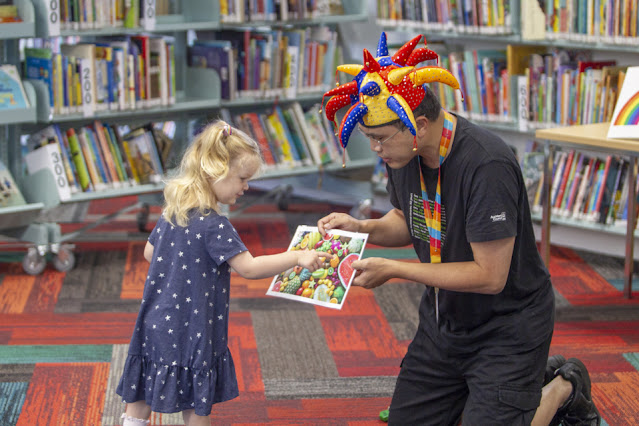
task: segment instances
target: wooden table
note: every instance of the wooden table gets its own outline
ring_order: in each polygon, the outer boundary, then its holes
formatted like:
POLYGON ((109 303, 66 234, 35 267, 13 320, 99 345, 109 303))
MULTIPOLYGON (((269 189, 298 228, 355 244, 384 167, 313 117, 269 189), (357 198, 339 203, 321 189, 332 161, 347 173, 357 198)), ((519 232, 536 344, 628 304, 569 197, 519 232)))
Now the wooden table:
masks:
POLYGON ((629 194, 636 194, 635 184, 637 175, 637 163, 639 156, 639 127, 637 132, 638 140, 616 139, 608 139, 607 135, 610 123, 591 124, 538 130, 535 133, 536 138, 545 140, 544 151, 545 162, 543 187, 545 196, 543 197, 541 248, 543 260, 548 267, 550 258, 550 229, 551 207, 550 203, 552 180, 553 146, 601 152, 624 156, 629 159, 629 172, 627 176, 627 181, 629 198, 627 204, 628 216, 625 240, 624 293, 626 298, 631 298, 632 290, 632 280, 634 261, 634 233, 636 220, 635 215, 630 213, 635 211, 636 197, 629 194))

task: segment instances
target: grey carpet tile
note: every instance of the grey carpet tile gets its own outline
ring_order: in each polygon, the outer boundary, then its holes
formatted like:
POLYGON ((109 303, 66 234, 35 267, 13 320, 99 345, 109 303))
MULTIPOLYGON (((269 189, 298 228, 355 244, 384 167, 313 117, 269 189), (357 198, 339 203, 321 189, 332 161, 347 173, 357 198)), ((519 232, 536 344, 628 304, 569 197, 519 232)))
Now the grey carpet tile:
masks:
POLYGON ((254 310, 251 314, 263 379, 308 379, 338 377, 338 372, 332 354, 327 345, 323 328, 315 311, 285 310, 254 310))
POLYGON ((67 273, 54 311, 61 313, 107 311, 115 310, 118 304, 123 304, 119 301, 127 253, 118 249, 110 251, 97 251, 81 252, 76 255, 76 267, 67 273))
POLYGON ((559 308, 567 307, 571 306, 570 302, 554 288, 553 289, 555 296, 555 305, 556 309, 559 308))
POLYGON ((120 250, 112 250, 110 251, 98 252, 95 261, 90 285, 86 296, 91 299, 119 298, 125 270, 125 264, 127 256, 127 252, 120 250))
MULTIPOLYGON (((624 259, 622 258, 610 256, 606 256, 596 253, 588 252, 581 250, 575 250, 576 253, 591 267, 606 280, 620 279, 624 279, 624 259)), ((634 264, 634 272, 633 276, 635 280, 639 281, 639 262, 635 261, 634 264)))
POLYGON ((395 335, 398 340, 408 340, 413 338, 419 322, 418 309, 425 286, 421 284, 413 283, 398 283, 378 287, 373 290, 377 302, 387 319, 395 335))
MULTIPOLYGON (((312 305, 293 301, 275 297, 257 298, 233 298, 233 291, 232 289, 229 311, 241 312, 252 311, 278 311, 283 310, 300 311, 305 312, 309 315, 315 315, 315 309, 312 305)), ((264 292, 266 293, 266 288, 264 292)))
POLYGON ((363 398, 388 397, 392 396, 396 380, 396 376, 373 376, 371 377, 358 377, 311 379, 264 379, 265 393, 266 397, 271 400, 284 399, 305 399, 328 398, 363 398))
POLYGON ((0 383, 15 382, 29 382, 31 379, 35 365, 36 364, 4 364, 0 363, 0 383))

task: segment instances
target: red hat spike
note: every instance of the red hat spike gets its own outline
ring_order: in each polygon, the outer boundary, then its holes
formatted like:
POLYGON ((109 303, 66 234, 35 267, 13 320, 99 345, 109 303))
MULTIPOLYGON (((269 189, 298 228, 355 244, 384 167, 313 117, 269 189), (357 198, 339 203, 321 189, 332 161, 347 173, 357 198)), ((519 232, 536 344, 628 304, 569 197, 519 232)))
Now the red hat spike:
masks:
POLYGON ((337 95, 329 99, 325 107, 325 113, 328 120, 334 122, 335 120, 335 115, 338 110, 351 103, 350 95, 337 95))
POLYGON ((411 53, 406 63, 407 66, 414 66, 423 61, 435 59, 439 60, 439 55, 433 51, 429 49, 425 48, 418 48, 411 53))
POLYGON ((351 81, 351 82, 341 85, 330 90, 325 93, 324 96, 346 95, 353 94, 357 94, 358 90, 357 81, 351 81))
POLYGON ((392 61, 402 66, 406 65, 406 61, 409 57, 420 40, 423 35, 418 35, 408 42, 403 45, 392 57, 392 61))
POLYGON ((377 61, 367 49, 363 49, 364 70, 369 73, 378 72, 381 70, 381 67, 377 61))

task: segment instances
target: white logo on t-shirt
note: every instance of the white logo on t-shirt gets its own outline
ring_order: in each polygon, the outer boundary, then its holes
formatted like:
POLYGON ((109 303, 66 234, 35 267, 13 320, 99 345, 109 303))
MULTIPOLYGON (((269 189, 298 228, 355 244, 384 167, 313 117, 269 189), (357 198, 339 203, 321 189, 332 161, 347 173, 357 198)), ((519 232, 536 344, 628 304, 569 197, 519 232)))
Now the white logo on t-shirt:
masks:
POLYGON ((491 215, 490 217, 492 221, 492 222, 505 221, 506 221, 506 213, 504 212, 500 213, 502 214, 491 215))

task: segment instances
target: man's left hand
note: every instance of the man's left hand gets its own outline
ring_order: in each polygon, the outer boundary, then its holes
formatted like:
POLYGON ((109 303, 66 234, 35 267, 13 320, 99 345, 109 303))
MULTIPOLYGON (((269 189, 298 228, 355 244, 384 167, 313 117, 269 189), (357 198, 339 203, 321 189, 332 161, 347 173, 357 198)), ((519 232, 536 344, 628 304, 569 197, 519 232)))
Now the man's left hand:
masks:
POLYGON ((352 283, 353 285, 363 287, 368 289, 372 289, 384 284, 387 280, 391 278, 388 274, 389 268, 384 266, 387 260, 383 258, 374 258, 374 257, 353 262, 352 266, 356 271, 356 275, 352 283))

